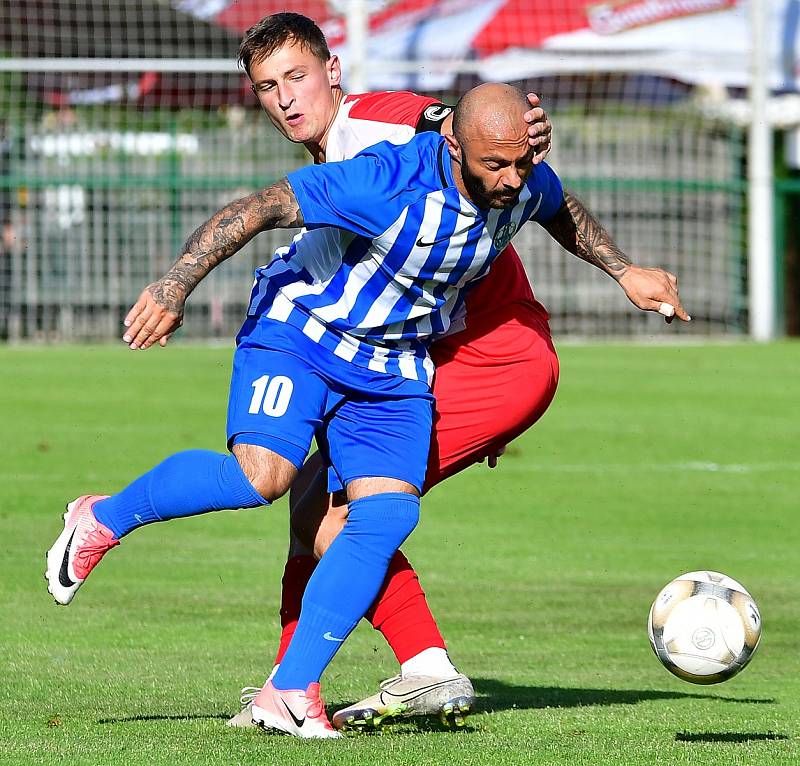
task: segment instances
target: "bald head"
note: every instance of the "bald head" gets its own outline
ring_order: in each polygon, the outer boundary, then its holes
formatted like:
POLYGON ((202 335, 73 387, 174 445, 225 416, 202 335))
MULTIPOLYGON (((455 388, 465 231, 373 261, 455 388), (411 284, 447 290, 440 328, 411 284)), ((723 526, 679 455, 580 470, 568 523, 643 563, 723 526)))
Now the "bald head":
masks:
POLYGON ((474 137, 482 137, 503 140, 527 134, 527 127, 522 116, 531 108, 521 90, 509 85, 500 83, 486 83, 473 88, 463 95, 456 106, 453 116, 453 133, 462 145, 474 137))
POLYGON ((481 208, 504 208, 515 205, 525 183, 532 170, 534 151, 528 140, 528 126, 524 119, 525 113, 531 108, 524 93, 513 87, 503 84, 483 84, 467 92, 458 103, 454 112, 452 135, 445 135, 453 167, 454 177, 460 192, 481 208))

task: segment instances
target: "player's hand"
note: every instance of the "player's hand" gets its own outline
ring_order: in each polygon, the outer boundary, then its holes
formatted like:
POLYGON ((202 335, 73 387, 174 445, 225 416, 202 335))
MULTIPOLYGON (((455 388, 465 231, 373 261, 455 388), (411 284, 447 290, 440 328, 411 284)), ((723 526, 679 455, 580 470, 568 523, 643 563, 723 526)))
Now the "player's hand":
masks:
POLYGON ((551 147, 551 139, 552 127, 547 114, 540 104, 539 96, 533 93, 528 93, 527 98, 531 106, 530 110, 525 113, 524 118, 528 125, 529 144, 537 149, 532 163, 537 164, 543 161, 551 147))
POLYGON ((125 331, 123 335, 123 341, 129 344, 130 349, 145 349, 157 342, 164 348, 174 331, 180 327, 183 321, 185 298, 173 290, 165 290, 165 286, 159 281, 146 287, 133 307, 129 311, 124 320, 125 331))
POLYGON ((692 319, 683 308, 678 292, 678 281, 676 276, 660 268, 647 268, 635 266, 630 266, 623 276, 618 281, 632 303, 641 309, 660 313, 664 315, 666 323, 670 323, 677 317, 687 323, 692 319))

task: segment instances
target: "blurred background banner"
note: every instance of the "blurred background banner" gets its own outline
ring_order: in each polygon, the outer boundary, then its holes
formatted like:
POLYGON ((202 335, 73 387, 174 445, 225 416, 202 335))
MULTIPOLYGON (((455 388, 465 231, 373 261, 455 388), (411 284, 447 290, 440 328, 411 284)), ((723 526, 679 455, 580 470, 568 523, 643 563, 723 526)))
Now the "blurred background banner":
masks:
MULTIPOLYGON (((791 226, 800 189, 795 168, 800 162, 794 128, 800 121, 797 83, 799 0, 619 0, 596 3, 572 0, 184 0, 0 0, 0 338, 14 341, 108 339, 118 336, 121 318, 143 287, 167 269, 191 231, 223 204, 272 182, 309 160, 303 148, 280 139, 261 113, 235 58, 242 33, 264 15, 289 9, 317 20, 344 64, 347 90, 407 88, 432 94, 449 103, 480 80, 503 80, 540 93, 556 127, 550 161, 572 189, 584 198, 635 260, 676 271, 693 323, 677 329, 635 310, 610 280, 562 251, 534 226, 520 236, 519 247, 536 292, 550 310, 556 335, 597 336, 753 335, 762 338, 797 329, 798 258, 791 226)), ((254 268, 290 235, 263 235, 209 277, 191 298, 182 337, 229 339, 242 319, 254 268)))
MULTIPOLYGON (((411 88, 432 89, 452 87, 456 73, 470 59, 482 79, 516 80, 548 73, 594 70, 629 71, 643 66, 688 82, 747 86, 750 80, 751 34, 747 4, 738 0, 614 0, 595 2, 584 0, 377 0, 366 4, 370 12, 366 57, 372 64, 367 83, 369 88, 411 88), (409 69, 407 74, 398 74, 397 69, 409 69)), ((769 17, 770 82, 773 88, 797 89, 799 4, 794 0, 778 0, 763 9, 769 17)), ((238 2, 175 0, 174 6, 240 34, 265 14, 285 9, 286 3, 245 0, 238 2)), ((336 52, 347 57, 347 2, 323 2, 308 3, 308 13, 318 20, 336 52)))
MULTIPOLYGON (((483 79, 518 80, 541 75, 591 71, 655 71, 689 83, 745 87, 750 83, 752 36, 747 3, 740 0, 613 0, 593 3, 586 0, 416 0, 297 0, 288 3, 273 0, 149 0, 132 3, 110 0, 76 3, 65 0, 19 0, 10 4, 0 34, 4 53, 27 58, 103 58, 216 59, 231 72, 240 36, 265 15, 293 8, 315 19, 325 33, 332 49, 347 62, 353 52, 348 44, 349 10, 359 3, 367 16, 364 50, 357 53, 369 62, 365 88, 451 89, 459 73, 474 72, 483 79)), ((784 91, 797 90, 800 9, 797 0, 775 0, 765 4, 770 87, 784 91)), ((117 77, 118 87, 90 93, 47 94, 51 101, 147 100, 154 91, 164 93, 154 72, 135 83, 117 77)), ((233 94, 214 93, 214 99, 230 101, 233 94)))

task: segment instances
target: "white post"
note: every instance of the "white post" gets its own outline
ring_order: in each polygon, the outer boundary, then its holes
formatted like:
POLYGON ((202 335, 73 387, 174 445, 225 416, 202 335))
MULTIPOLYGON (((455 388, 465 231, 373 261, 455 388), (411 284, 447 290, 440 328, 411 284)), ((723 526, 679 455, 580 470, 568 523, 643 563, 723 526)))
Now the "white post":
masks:
POLYGON ((348 0, 347 7, 346 21, 348 58, 345 76, 348 91, 355 93, 367 92, 368 88, 368 81, 366 68, 367 62, 367 42, 369 19, 367 0, 348 0))
POLYGON ((773 141, 772 128, 767 115, 769 96, 769 81, 768 24, 774 20, 771 11, 771 0, 750 0, 750 19, 752 35, 752 60, 749 96, 751 115, 748 146, 748 173, 749 195, 748 230, 749 330, 754 340, 767 341, 774 338, 776 330, 775 279, 775 256, 773 202, 773 141))

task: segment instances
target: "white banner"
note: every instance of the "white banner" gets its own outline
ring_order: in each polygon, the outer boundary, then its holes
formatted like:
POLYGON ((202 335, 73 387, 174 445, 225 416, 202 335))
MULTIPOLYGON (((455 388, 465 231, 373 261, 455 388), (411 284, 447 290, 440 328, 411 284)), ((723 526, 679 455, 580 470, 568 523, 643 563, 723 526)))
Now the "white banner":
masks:
MULTIPOLYGON (((394 88, 411 87, 422 90, 448 88, 454 80, 452 69, 477 72, 483 79, 508 81, 558 73, 640 71, 661 74, 688 82, 747 87, 749 80, 751 37, 747 0, 614 0, 592 4, 579 0, 565 0, 562 11, 554 15, 552 3, 499 0, 441 0, 416 4, 413 11, 404 10, 408 4, 398 4, 394 13, 391 6, 370 23, 368 60, 371 66, 370 87, 394 88), (545 22, 542 18, 546 12, 552 16, 545 22)), ((771 89, 779 91, 797 91, 800 68, 800 0, 762 0, 768 20, 771 89)), ((333 44, 346 61, 346 45, 334 35, 333 44)))

